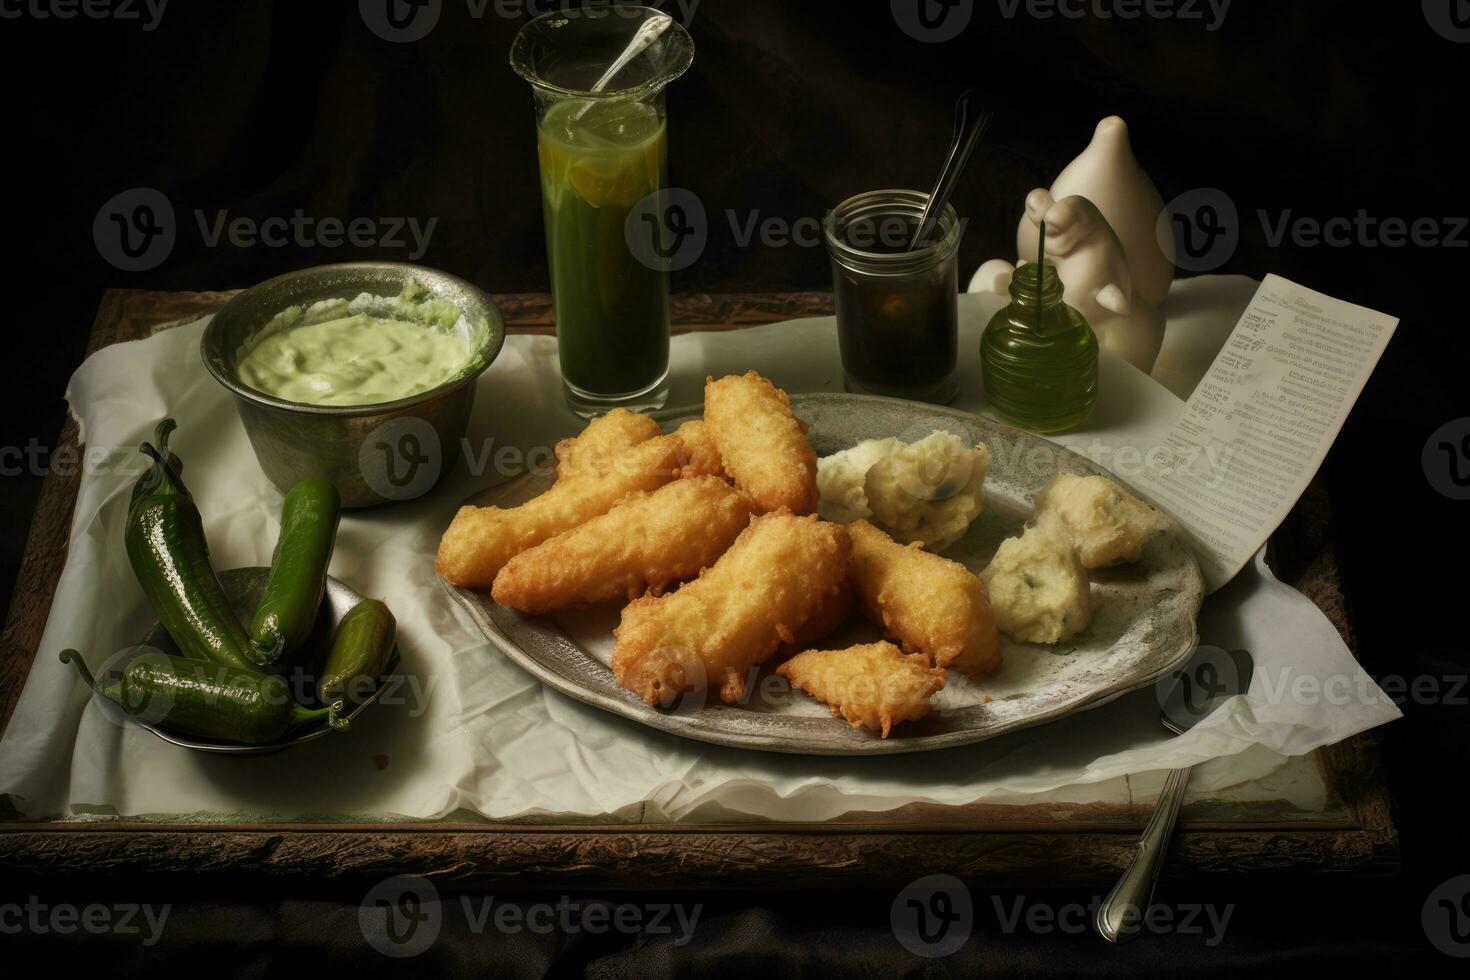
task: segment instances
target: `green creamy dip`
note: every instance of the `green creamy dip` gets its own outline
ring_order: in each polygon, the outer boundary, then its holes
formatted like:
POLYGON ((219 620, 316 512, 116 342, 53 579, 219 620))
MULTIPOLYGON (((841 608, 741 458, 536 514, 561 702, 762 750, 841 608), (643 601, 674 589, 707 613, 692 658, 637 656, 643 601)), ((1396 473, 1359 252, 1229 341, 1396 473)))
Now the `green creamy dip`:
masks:
POLYGON ((369 405, 397 400, 435 388, 466 367, 472 352, 463 338, 437 326, 405 320, 356 314, 321 322, 295 326, 265 337, 242 357, 236 367, 241 381, 272 396, 301 403, 328 406, 369 405))

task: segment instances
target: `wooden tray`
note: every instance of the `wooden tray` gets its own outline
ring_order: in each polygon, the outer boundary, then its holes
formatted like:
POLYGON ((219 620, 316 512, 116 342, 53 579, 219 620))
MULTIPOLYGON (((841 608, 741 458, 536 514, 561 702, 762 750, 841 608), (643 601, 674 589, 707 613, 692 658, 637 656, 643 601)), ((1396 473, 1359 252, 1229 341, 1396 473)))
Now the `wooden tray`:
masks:
MULTIPOLYGON (((0 822, 0 867, 34 874, 260 876, 374 882, 394 873, 419 873, 443 885, 513 884, 524 888, 588 885, 629 889, 822 885, 894 886, 935 871, 997 886, 1105 885, 1125 867, 1162 780, 1149 773, 1014 805, 912 806, 880 814, 855 814, 824 824, 736 823, 629 824, 598 820, 554 824, 498 821, 355 824, 207 824, 184 816, 165 822, 90 818, 35 822, 0 822)), ((1187 800, 1164 875, 1175 880, 1244 873, 1296 874, 1310 872, 1395 873, 1399 866, 1399 847, 1375 733, 1370 732, 1296 760, 1266 779, 1187 800)), ((0 728, 9 721, 42 634, 65 557, 79 475, 46 475, 0 646, 0 728)), ((1353 648, 1333 554, 1330 506, 1324 488, 1314 483, 1270 543, 1272 569, 1321 607, 1353 648)), ((108 290, 95 320, 87 353, 183 323, 220 308, 230 293, 174 293, 108 290)), ((831 314, 831 295, 818 293, 675 296, 675 331, 728 330, 785 319, 831 314)), ((551 333, 553 322, 548 296, 518 294, 496 296, 512 332, 551 333)), ((77 449, 77 424, 68 419, 59 446, 77 449)))

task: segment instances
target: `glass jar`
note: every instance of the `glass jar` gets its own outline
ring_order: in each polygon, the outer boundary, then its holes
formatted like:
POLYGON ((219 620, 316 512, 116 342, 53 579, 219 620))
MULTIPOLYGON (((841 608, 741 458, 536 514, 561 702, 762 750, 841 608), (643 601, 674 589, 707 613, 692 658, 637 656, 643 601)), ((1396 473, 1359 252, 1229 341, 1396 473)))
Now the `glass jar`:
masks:
POLYGON ((930 196, 925 192, 893 189, 868 192, 846 200, 831 212, 825 223, 825 239, 832 262, 839 342, 846 390, 943 404, 952 401, 958 392, 957 363, 958 332, 957 321, 958 280, 957 253, 964 229, 952 206, 946 205, 926 246, 910 252, 907 248, 930 196))
POLYGON ((1064 286, 1051 262, 1043 259, 1043 269, 1031 262, 1015 270, 1010 288, 1011 304, 996 312, 982 336, 980 355, 987 400, 996 415, 1005 421, 1038 434, 1054 434, 1077 427, 1091 415, 1097 398, 1099 355, 1098 339, 1081 313, 1063 301, 1064 286))

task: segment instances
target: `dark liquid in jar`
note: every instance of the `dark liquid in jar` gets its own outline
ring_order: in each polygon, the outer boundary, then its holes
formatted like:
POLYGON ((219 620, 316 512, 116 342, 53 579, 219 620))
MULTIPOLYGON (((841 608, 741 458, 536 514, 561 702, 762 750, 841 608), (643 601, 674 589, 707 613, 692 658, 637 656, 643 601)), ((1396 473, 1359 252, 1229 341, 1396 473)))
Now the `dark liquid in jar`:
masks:
MULTIPOLYGON (((859 273, 835 263, 834 290, 842 361, 850 386, 869 393, 927 401, 948 402, 956 392, 954 376, 957 360, 957 263, 952 258, 933 269, 912 275, 881 276, 859 273)), ((846 244, 864 252, 887 255, 906 252, 917 221, 908 215, 886 215, 852 221, 838 231, 846 244)))

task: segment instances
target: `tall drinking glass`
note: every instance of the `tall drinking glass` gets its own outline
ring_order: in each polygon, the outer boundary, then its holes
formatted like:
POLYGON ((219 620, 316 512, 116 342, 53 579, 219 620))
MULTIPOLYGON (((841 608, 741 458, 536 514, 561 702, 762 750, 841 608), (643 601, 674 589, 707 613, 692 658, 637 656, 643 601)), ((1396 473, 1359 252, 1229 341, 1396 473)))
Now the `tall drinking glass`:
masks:
POLYGON ((532 85, 535 97, 544 220, 561 368, 568 404, 586 418, 620 407, 642 409, 661 407, 666 399, 669 356, 669 275, 667 267, 630 247, 630 233, 648 235, 639 225, 643 219, 662 220, 667 168, 665 88, 692 64, 693 44, 687 32, 675 22, 598 93, 590 90, 647 21, 668 16, 651 8, 616 4, 559 10, 534 19, 519 32, 511 51, 511 66, 532 85))

